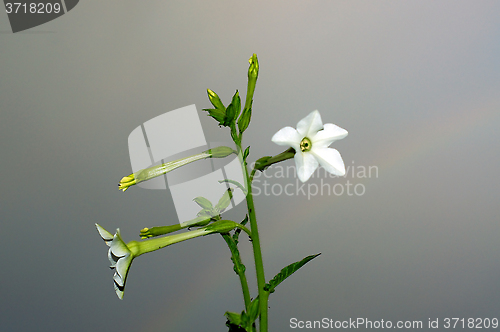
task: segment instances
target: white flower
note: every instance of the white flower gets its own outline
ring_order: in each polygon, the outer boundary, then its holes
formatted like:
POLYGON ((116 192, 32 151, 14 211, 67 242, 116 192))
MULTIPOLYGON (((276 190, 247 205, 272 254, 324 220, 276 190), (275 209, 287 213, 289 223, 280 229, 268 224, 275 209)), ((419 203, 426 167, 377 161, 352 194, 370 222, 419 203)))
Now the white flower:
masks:
POLYGON ((316 109, 306 117, 298 122, 297 129, 290 127, 285 127, 278 131, 272 138, 273 142, 279 145, 288 146, 292 147, 296 152, 294 156, 299 179, 303 182, 307 181, 315 171, 319 165, 323 166, 327 171, 335 175, 340 176, 345 175, 345 166, 340 154, 337 150, 327 147, 333 142, 347 136, 348 132, 344 129, 329 123, 323 126, 320 114, 316 109))
POLYGON ((96 223, 96 227, 101 237, 110 248, 108 252, 108 258, 111 264, 110 268, 115 269, 115 273, 113 278, 115 291, 117 295, 120 299, 123 299, 124 289, 127 276, 130 267, 134 256, 131 251, 124 242, 121 237, 119 229, 117 229, 115 234, 113 235, 96 223))
POLYGON ((111 268, 116 270, 113 278, 115 291, 119 299, 123 299, 124 289, 129 269, 134 258, 146 253, 152 252, 170 245, 190 239, 215 233, 227 233, 237 227, 243 229, 251 237, 251 233, 244 227, 230 220, 219 220, 207 226, 196 230, 186 232, 144 241, 131 241, 126 245, 121 237, 119 229, 117 229, 115 234, 113 235, 96 223, 96 227, 101 237, 110 248, 108 252, 108 257, 111 264, 111 268))

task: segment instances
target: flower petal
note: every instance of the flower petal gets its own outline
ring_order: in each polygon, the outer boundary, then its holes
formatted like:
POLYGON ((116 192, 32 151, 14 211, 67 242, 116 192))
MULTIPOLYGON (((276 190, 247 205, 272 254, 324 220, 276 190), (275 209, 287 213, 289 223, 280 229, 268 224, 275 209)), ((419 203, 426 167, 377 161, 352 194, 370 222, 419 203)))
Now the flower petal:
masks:
POLYGON ((304 153, 300 152, 297 152, 294 157, 296 164, 297 170, 297 174, 300 180, 303 182, 307 181, 318 167, 318 162, 313 155, 309 152, 304 153))
POLYGON ((114 286, 114 288, 117 295, 120 300, 124 299, 123 298, 124 292, 124 286, 119 286, 115 281, 114 286))
POLYGON ((285 127, 280 130, 272 137, 272 141, 278 145, 282 145, 289 146, 293 148, 297 151, 300 151, 300 143, 303 137, 294 128, 290 127, 285 127))
POLYGON ((109 247, 110 245, 110 243, 113 239, 113 235, 107 231, 102 227, 98 224, 96 223, 95 225, 101 237, 109 247))
POLYGON ((110 249, 111 247, 112 254, 118 257, 122 257, 126 255, 131 253, 130 250, 123 241, 120 234, 120 231, 121 230, 117 229, 113 239, 111 242, 110 249))
POLYGON ((133 256, 132 255, 128 255, 118 260, 118 261, 116 265, 116 271, 115 275, 113 279, 121 286, 124 286, 129 269, 131 265, 133 256))
POLYGON ((119 257, 117 257, 114 255, 113 254, 111 248, 108 251, 108 258, 110 262, 111 263, 110 268, 115 268, 116 266, 116 264, 119 259, 119 257))
POLYGON ((311 138, 311 136, 314 136, 318 131, 323 129, 323 126, 320 114, 316 109, 315 111, 311 112, 308 116, 299 121, 297 125, 297 130, 301 137, 301 139, 305 137, 311 138))
POLYGON ((334 124, 329 123, 324 125, 324 129, 319 131, 314 136, 310 137, 313 146, 324 148, 328 147, 332 142, 339 140, 347 136, 348 132, 344 129, 334 124))
POLYGON ((321 148, 313 146, 313 147, 310 153, 313 154, 321 166, 325 168, 329 173, 339 176, 345 176, 345 167, 344 163, 340 154, 336 149, 326 148, 321 148))

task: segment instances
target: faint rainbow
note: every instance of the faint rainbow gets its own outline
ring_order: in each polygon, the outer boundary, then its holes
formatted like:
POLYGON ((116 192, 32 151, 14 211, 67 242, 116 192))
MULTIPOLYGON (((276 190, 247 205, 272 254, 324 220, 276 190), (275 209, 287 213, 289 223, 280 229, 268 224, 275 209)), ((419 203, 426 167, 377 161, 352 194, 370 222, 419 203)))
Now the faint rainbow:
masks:
MULTIPOLYGON (((440 112, 436 112, 436 116, 420 124, 412 124, 412 127, 419 126, 419 131, 426 133, 425 140, 420 136, 411 135, 412 131, 403 129, 398 136, 398 144, 392 147, 390 153, 386 153, 383 147, 373 154, 383 156, 381 157, 373 158, 369 165, 376 165, 381 170, 388 171, 396 167, 402 167, 434 151, 444 149, 459 139, 464 139, 469 135, 473 135, 478 128, 500 120, 500 110, 499 103, 492 103, 487 106, 466 108, 453 114, 445 116, 440 112)), ((203 283, 193 285, 180 296, 174 299, 161 310, 169 317, 162 316, 150 317, 150 322, 144 331, 157 331, 169 325, 169 331, 175 331, 198 310, 202 310, 202 299, 209 298, 220 292, 230 278, 237 278, 233 273, 227 273, 225 278, 221 278, 220 269, 225 263, 221 260, 214 262, 217 266, 203 270, 203 283)), ((280 219, 291 220, 301 220, 310 217, 309 212, 299 208, 280 211, 280 219)), ((282 239, 289 233, 276 225, 267 225, 267 230, 273 238, 272 247, 279 247, 282 239)), ((315 198, 314 206, 319 209, 318 214, 332 206, 324 202, 331 201, 331 196, 319 196, 315 198)), ((294 226, 305 227, 303 223, 297 222, 294 226)), ((361 183, 369 182, 374 179, 362 179, 361 183)), ((336 199, 346 199, 340 196, 336 199)), ((247 275, 249 279, 254 276, 247 275)))

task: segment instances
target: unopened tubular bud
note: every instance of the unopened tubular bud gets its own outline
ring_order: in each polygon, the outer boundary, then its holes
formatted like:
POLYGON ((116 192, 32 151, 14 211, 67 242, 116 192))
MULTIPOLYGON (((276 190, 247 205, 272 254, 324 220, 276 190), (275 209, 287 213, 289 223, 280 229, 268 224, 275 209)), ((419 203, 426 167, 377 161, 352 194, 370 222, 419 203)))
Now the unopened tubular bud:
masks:
POLYGON ((220 146, 213 149, 208 150, 207 153, 211 154, 211 157, 214 158, 223 158, 228 156, 232 154, 232 153, 236 153, 232 148, 225 146, 220 146))
POLYGON ((216 109, 225 110, 225 108, 221 100, 217 94, 213 91, 209 89, 207 89, 208 97, 212 104, 216 109))
POLYGON ((255 52, 249 60, 250 65, 248 73, 248 78, 251 79, 257 79, 259 70, 259 65, 257 55, 256 56, 255 52))

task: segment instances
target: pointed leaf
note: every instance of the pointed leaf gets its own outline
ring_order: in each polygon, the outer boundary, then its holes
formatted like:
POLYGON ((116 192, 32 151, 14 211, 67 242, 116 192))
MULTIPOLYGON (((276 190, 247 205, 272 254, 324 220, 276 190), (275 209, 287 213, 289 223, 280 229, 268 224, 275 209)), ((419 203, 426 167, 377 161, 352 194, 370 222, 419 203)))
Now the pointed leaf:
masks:
POLYGON ((229 205, 231 201, 232 195, 232 189, 228 189, 221 198, 215 207, 215 210, 219 212, 223 212, 229 205))
POLYGON ((234 180, 227 179, 223 179, 225 180, 221 180, 217 182, 221 183, 225 182, 230 183, 236 185, 238 188, 242 190, 242 191, 245 195, 246 196, 248 192, 246 188, 241 184, 238 182, 234 180))
POLYGON ((298 262, 293 263, 289 265, 284 268, 268 283, 264 286, 264 290, 268 291, 273 294, 276 286, 278 285, 296 271, 304 265, 321 254, 322 253, 317 254, 308 256, 298 262))
POLYGON ((203 197, 200 196, 195 198, 194 197, 193 201, 198 204, 201 208, 206 209, 212 209, 213 207, 212 203, 207 199, 203 197))

